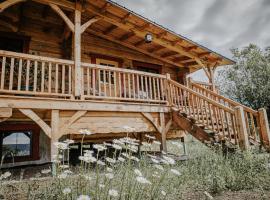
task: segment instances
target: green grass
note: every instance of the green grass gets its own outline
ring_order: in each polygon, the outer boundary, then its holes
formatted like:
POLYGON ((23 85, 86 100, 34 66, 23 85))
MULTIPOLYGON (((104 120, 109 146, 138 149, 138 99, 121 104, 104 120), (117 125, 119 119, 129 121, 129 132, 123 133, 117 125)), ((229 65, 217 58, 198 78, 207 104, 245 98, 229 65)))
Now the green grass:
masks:
MULTIPOLYGON (((225 157, 220 153, 214 151, 196 141, 189 140, 187 144, 190 159, 186 161, 177 161, 175 165, 171 165, 163 164, 164 171, 158 170, 147 155, 142 155, 139 162, 130 160, 124 163, 120 163, 109 165, 113 169, 114 179, 105 178, 106 170, 106 166, 82 165, 76 168, 71 168, 73 175, 63 178, 49 178, 45 180, 40 180, 24 181, 20 183, 9 184, 5 181, 0 182, 0 194, 5 197, 10 195, 13 190, 13 196, 19 199, 76 199, 81 195, 87 195, 94 199, 169 199, 173 200, 178 199, 186 199, 196 194, 196 198, 201 199, 206 199, 205 191, 214 196, 225 191, 253 190, 258 189, 262 191, 270 191, 270 179, 269 154, 245 153, 238 152, 225 157), (142 184, 135 180, 137 176, 134 171, 135 168, 139 169, 143 175, 152 184, 142 184), (111 188, 118 191, 118 196, 114 197, 110 196, 108 192, 111 188), (62 191, 66 188, 71 188, 71 193, 65 195, 62 191), (182 174, 178 176, 170 171, 172 168, 177 170, 182 174), (100 183, 104 185, 104 189, 99 187, 100 183), (91 177, 90 181, 84 176, 91 177), (162 191, 166 192, 166 195, 162 194, 162 191)), ((183 149, 176 146, 168 142, 168 151, 179 155, 183 153, 183 149)), ((63 169, 58 168, 58 176, 63 169)))

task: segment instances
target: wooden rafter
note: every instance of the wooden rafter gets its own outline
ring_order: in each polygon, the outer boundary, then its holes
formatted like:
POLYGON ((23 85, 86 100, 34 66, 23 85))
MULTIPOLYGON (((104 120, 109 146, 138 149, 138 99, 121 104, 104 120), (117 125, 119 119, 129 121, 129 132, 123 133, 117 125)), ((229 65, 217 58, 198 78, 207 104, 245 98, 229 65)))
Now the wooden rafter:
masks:
POLYGON ((105 35, 101 32, 97 32, 93 30, 88 30, 88 32, 92 34, 103 38, 108 40, 119 44, 125 46, 129 48, 137 51, 150 56, 151 57, 155 58, 166 63, 174 65, 179 67, 183 67, 183 65, 182 64, 178 64, 171 61, 167 59, 161 57, 155 54, 151 53, 146 50, 144 50, 133 45, 132 44, 120 41, 118 39, 108 35, 105 35))
POLYGON ((190 58, 188 57, 184 57, 180 56, 182 57, 178 57, 172 60, 175 62, 185 61, 189 60, 190 62, 190 58))
POLYGON ((135 33, 134 32, 130 32, 126 34, 125 34, 118 39, 121 41, 123 41, 127 40, 135 35, 135 33))
POLYGON ((155 128, 159 133, 162 133, 162 128, 154 119, 150 113, 146 113, 142 112, 142 114, 141 112, 142 116, 146 118, 155 128))
POLYGON ((150 27, 152 25, 148 22, 146 22, 143 26, 139 27, 137 27, 138 30, 142 30, 141 31, 146 29, 150 27))
POLYGON ((157 52, 163 49, 165 49, 165 47, 163 46, 159 46, 155 48, 154 48, 148 51, 151 53, 157 52))
POLYGON ((171 45, 174 46, 183 42, 185 40, 181 39, 178 39, 174 41, 171 41, 171 45))
POLYGON ((38 124, 48 137, 51 137, 51 127, 40 118, 33 110, 29 109, 19 109, 19 111, 23 113, 23 114, 31 119, 37 124, 38 124))
POLYGON ((198 57, 201 58, 208 56, 211 56, 211 52, 206 52, 198 54, 198 57))
POLYGON ((9 7, 10 7, 16 4, 27 0, 7 0, 1 3, 0 4, 0 13, 9 7))
POLYGON ((46 4, 44 5, 54 4, 61 7, 66 10, 73 11, 75 10, 75 3, 65 0, 31 0, 37 2, 37 3, 46 4))
POLYGON ((112 33, 114 30, 118 28, 116 25, 111 25, 110 27, 106 29, 103 33, 105 35, 112 33))
POLYGON ((164 58, 176 55, 179 53, 175 52, 167 52, 163 54, 162 53, 161 57, 164 58))
POLYGON ((101 13, 105 13, 107 11, 107 7, 108 8, 112 5, 108 2, 107 1, 101 9, 101 13))
POLYGON ((165 31, 160 33, 155 37, 159 38, 162 38, 166 36, 167 35, 167 31, 165 31))
POLYGON ((193 46, 185 48, 187 52, 189 52, 198 48, 198 46, 193 46))
POLYGON ((128 19, 131 15, 131 13, 129 12, 121 19, 121 23, 126 23, 128 19))
POLYGON ((49 4, 52 9, 64 20, 71 31, 74 32, 75 27, 74 24, 61 9, 55 4, 49 3, 51 4, 49 4))
MULTIPOLYGON (((116 16, 113 14, 108 12, 106 13, 101 13, 101 9, 98 8, 89 3, 87 3, 85 7, 86 10, 102 17, 104 18, 102 19, 112 24, 116 25, 120 28, 127 31, 134 31, 135 34, 139 37, 144 38, 145 36, 148 32, 144 30, 146 28, 137 27, 133 24, 128 22, 124 24, 119 21, 122 19, 116 20, 117 16, 116 16)), ((154 38, 153 42, 157 44, 161 45, 173 51, 175 51, 182 55, 184 55, 193 59, 200 65, 202 64, 197 54, 189 52, 186 51, 185 48, 178 45, 179 46, 173 46, 171 45, 171 41, 166 40, 162 38, 157 38, 157 35, 156 35, 152 33, 154 37, 154 38)))
POLYGON ((144 44, 145 44, 145 40, 143 40, 145 39, 141 40, 135 43, 134 46, 138 47, 144 44))

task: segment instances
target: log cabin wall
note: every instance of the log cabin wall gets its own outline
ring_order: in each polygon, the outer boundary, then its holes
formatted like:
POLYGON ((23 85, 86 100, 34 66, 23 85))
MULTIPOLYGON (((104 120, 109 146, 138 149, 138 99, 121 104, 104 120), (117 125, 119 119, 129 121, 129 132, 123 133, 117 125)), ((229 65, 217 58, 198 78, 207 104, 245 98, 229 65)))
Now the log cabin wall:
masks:
MULTIPOLYGON (((49 57, 57 58, 72 59, 73 55, 72 54, 72 36, 66 25, 62 19, 48 6, 29 1, 28 1, 9 8, 0 14, 0 19, 6 19, 9 25, 1 23, 0 28, 0 32, 18 37, 29 37, 29 42, 28 47, 25 53, 49 57)), ((157 59, 151 57, 113 42, 104 39, 90 33, 91 31, 88 30, 82 34, 82 38, 81 42, 82 46, 82 62, 93 63, 96 58, 114 59, 118 59, 121 63, 119 67, 134 69, 133 65, 133 61, 155 64, 162 66, 161 74, 170 73, 173 80, 178 80, 179 69, 176 67, 162 62, 157 59)), ((71 18, 73 18, 72 13, 65 13, 71 18)), ((91 30, 92 27, 88 28, 91 30)))

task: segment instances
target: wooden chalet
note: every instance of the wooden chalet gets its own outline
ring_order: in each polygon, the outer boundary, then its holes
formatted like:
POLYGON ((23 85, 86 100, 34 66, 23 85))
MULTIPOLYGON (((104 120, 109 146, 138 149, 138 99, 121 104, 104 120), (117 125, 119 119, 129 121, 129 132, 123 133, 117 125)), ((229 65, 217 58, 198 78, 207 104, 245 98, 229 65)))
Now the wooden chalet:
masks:
POLYGON ((248 149, 253 145, 260 145, 269 150, 269 128, 265 110, 256 111, 224 97, 218 94, 213 83, 213 73, 218 66, 233 64, 233 61, 159 25, 113 2, 104 0, 0 0, 0 155, 5 167, 9 166, 50 162, 55 151, 54 142, 68 138, 80 141, 81 137, 78 130, 86 128, 95 134, 85 137, 85 142, 102 142, 125 136, 130 131, 130 136, 143 140, 145 133, 155 135, 161 142, 161 149, 166 151, 166 140, 181 138, 188 132, 202 142, 210 144, 222 143, 248 149), (187 75, 200 69, 204 70, 209 79, 209 83, 198 83, 186 78, 187 75))

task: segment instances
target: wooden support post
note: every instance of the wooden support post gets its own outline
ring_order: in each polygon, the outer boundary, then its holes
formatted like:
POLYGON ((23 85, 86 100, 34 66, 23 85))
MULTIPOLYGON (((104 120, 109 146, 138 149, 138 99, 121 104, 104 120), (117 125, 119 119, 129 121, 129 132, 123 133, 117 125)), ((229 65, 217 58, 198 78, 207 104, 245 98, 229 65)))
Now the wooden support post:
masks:
POLYGON ((75 15, 75 19, 74 42, 74 59, 75 71, 74 84, 75 94, 74 94, 76 97, 81 96, 82 92, 81 90, 82 84, 81 77, 82 79, 81 72, 81 4, 77 3, 76 4, 75 15))
POLYGON ((51 127, 52 131, 51 132, 51 138, 50 153, 50 157, 52 164, 52 175, 54 176, 58 175, 57 174, 56 164, 53 161, 54 155, 55 157, 58 153, 58 150, 54 143, 58 141, 59 138, 58 137, 60 129, 59 126, 59 110, 52 110, 51 115, 51 127))
POLYGON ((244 110, 242 106, 239 106, 235 107, 236 116, 236 120, 238 128, 238 130, 239 136, 238 134, 239 140, 239 145, 242 150, 249 150, 250 146, 249 143, 249 139, 248 135, 247 126, 245 118, 244 110))
POLYGON ((170 74, 168 72, 166 75, 166 94, 167 104, 170 105, 172 104, 171 97, 170 85, 169 81, 171 80, 170 74))
POLYGON ((165 129, 165 118, 164 113, 160 113, 160 124, 162 132, 161 133, 161 151, 167 152, 166 137, 166 133, 167 133, 165 129))
POLYGON ((270 135, 269 124, 267 114, 265 109, 263 108, 261 108, 257 111, 259 111, 259 119, 260 133, 263 146, 269 151, 270 149, 270 135))

